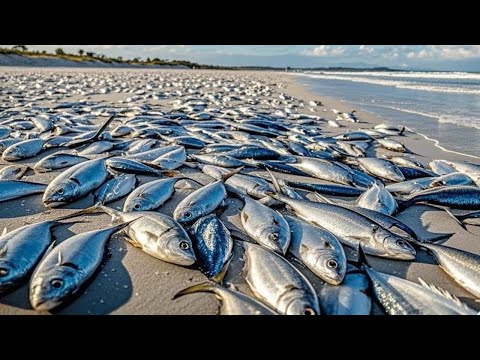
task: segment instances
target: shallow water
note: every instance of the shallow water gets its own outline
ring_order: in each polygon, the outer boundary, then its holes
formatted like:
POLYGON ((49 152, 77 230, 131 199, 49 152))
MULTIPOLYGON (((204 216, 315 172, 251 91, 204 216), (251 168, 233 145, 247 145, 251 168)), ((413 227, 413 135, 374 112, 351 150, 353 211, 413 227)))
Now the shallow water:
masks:
POLYGON ((308 86, 309 90, 320 95, 333 97, 346 101, 352 105, 352 109, 358 107, 377 114, 395 124, 401 124, 428 137, 439 141, 439 145, 447 149, 480 157, 480 73, 436 72, 432 73, 422 72, 333 72, 298 74, 300 82, 308 86))

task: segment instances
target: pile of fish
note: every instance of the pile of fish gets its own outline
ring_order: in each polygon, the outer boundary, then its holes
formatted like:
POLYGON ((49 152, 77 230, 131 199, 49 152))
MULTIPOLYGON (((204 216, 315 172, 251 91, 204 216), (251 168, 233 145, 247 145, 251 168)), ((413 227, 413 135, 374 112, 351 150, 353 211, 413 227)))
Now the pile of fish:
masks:
POLYGON ((396 261, 415 262, 418 251, 427 251, 450 278, 476 298, 480 298, 480 255, 443 245, 451 234, 424 239, 396 216, 400 212, 419 203, 443 210, 463 227, 480 224, 480 164, 441 160, 422 165, 400 139, 408 134, 405 128, 384 124, 366 128, 354 111, 347 113, 325 108, 317 99, 306 102, 285 93, 285 86, 269 78, 235 73, 195 72, 11 72, 0 75, 3 85, 0 89, 0 204, 22 197, 39 196, 53 218, 4 231, 0 238, 0 296, 28 282, 32 309, 49 311, 73 301, 89 283, 105 260, 106 246, 113 235, 119 231, 129 244, 162 262, 198 269, 208 280, 180 290, 171 301, 190 293, 212 292, 221 303, 220 314, 314 315, 370 314, 375 303, 387 314, 475 314, 479 312, 445 290, 421 279, 415 282, 373 269, 365 255, 396 261), (53 240, 52 228, 86 218, 102 212, 111 216, 111 227, 77 234, 58 243, 53 240), (247 287, 245 291, 226 281, 231 262, 244 262, 242 276, 247 287), (162 208, 179 189, 191 189, 170 214, 162 208), (87 197, 91 205, 63 216, 55 216, 55 209, 66 208, 87 197), (234 201, 241 202, 235 227, 223 215, 234 201), (53 174, 50 182, 31 181, 37 174, 53 174), (325 120, 323 113, 333 110, 337 119, 325 120), (346 130, 347 123, 356 124, 355 131, 346 130), (312 286, 312 276, 323 285, 312 286), (122 208, 108 205, 121 200, 122 208), (199 172, 210 181, 199 181, 199 172), (244 255, 239 259, 233 255, 237 250, 244 255), (104 101, 105 95, 117 100, 104 101), (140 184, 139 177, 150 179, 140 184))

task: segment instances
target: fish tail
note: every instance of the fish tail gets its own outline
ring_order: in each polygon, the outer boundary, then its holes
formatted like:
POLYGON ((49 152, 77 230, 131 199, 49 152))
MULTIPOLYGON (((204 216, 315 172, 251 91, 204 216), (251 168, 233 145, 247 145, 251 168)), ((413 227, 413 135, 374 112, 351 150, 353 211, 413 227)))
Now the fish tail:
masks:
POLYGON ((89 214, 97 212, 102 212, 103 210, 102 208, 103 206, 100 202, 88 208, 80 210, 64 216, 61 216, 53 220, 54 221, 56 222, 87 214, 89 214))
POLYGON ((201 292, 204 292, 215 293, 215 289, 218 285, 212 282, 208 281, 207 282, 203 282, 186 288, 176 293, 172 298, 172 300, 178 299, 179 298, 185 295, 190 294, 201 292))
POLYGON ((222 175, 222 181, 224 182, 230 178, 231 177, 237 174, 244 169, 244 166, 238 167, 240 168, 234 169, 234 170, 222 175))
POLYGON ((226 274, 227 274, 229 266, 233 258, 233 254, 232 254, 225 263, 221 270, 215 275, 211 278, 209 279, 212 281, 217 284, 221 285, 222 284, 226 274))

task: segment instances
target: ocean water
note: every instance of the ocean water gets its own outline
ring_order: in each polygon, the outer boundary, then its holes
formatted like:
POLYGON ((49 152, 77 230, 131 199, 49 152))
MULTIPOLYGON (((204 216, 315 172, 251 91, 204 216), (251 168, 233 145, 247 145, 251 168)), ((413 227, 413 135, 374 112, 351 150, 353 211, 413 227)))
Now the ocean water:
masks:
POLYGON ((392 124, 404 125, 414 131, 421 133, 429 138, 437 140, 440 146, 446 149, 480 157, 480 73, 450 72, 400 72, 312 72, 295 74, 301 83, 307 85, 310 91, 321 96, 329 96, 343 100, 350 104, 353 109, 358 108, 378 114, 392 124))

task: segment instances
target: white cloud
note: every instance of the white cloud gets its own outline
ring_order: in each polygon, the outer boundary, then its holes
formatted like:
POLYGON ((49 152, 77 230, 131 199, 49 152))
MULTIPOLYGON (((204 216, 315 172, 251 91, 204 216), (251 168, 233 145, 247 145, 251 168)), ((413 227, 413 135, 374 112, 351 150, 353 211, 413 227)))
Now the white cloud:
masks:
POLYGON ((340 46, 341 47, 333 47, 329 45, 322 45, 310 50, 303 51, 302 54, 310 56, 325 57, 337 56, 341 56, 345 52, 345 48, 340 46))
POLYGON ((418 51, 412 51, 407 54, 407 58, 412 59, 433 59, 437 60, 441 59, 448 60, 458 60, 472 58, 476 57, 480 57, 480 45, 430 45, 418 51))
POLYGON ((360 44, 358 53, 363 55, 364 54, 370 54, 374 52, 375 50, 375 48, 367 46, 368 45, 361 45, 360 44))

